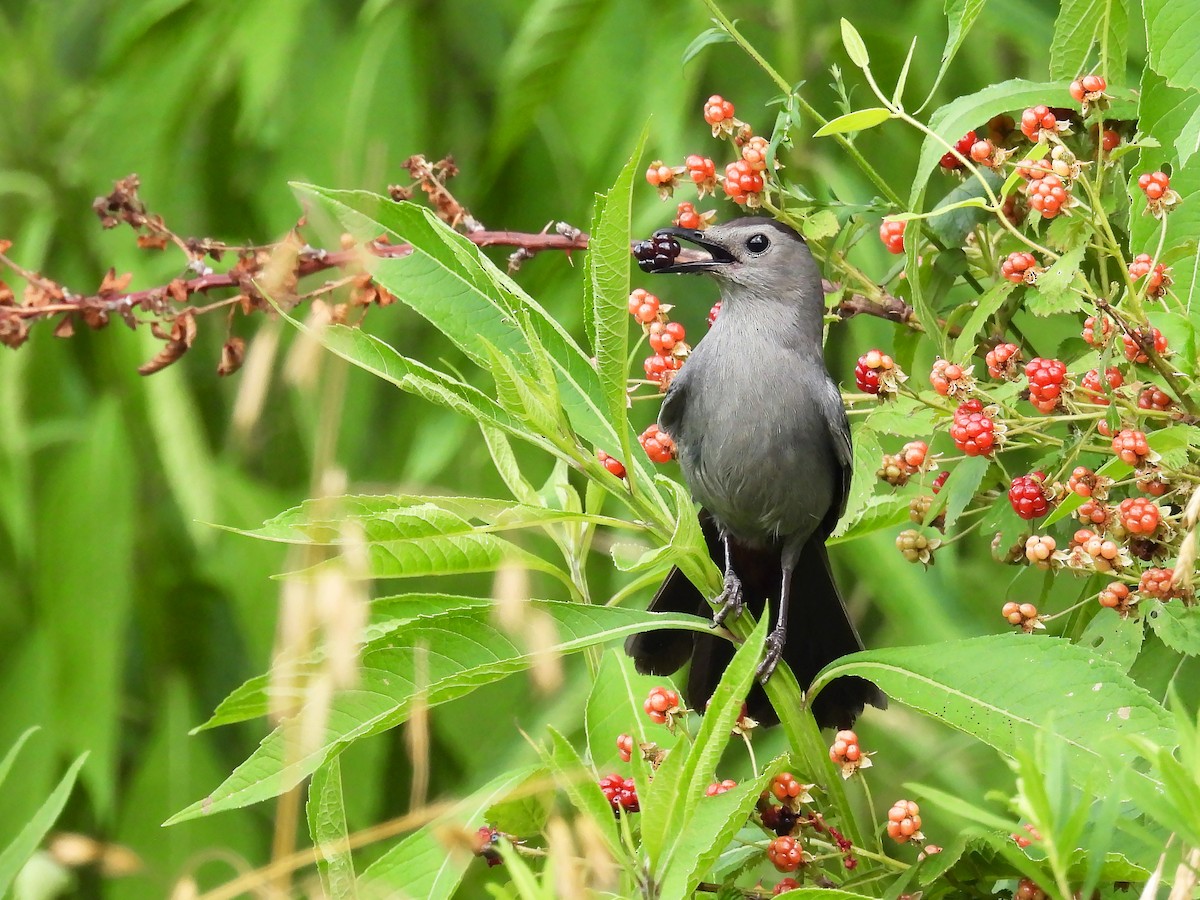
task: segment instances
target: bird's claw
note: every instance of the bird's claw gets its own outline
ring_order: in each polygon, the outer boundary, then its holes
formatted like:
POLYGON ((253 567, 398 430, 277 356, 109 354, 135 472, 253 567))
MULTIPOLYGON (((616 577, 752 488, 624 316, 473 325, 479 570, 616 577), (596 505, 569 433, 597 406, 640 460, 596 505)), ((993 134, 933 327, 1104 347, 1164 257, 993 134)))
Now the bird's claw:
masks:
POLYGON ((756 671, 756 677, 761 684, 765 684, 773 673, 781 657, 785 640, 785 632, 776 627, 766 638, 764 656, 756 671))
POLYGON ((737 618, 743 610, 743 592, 740 580, 733 572, 727 572, 724 578, 723 591, 713 602, 720 606, 713 618, 713 627, 720 627, 729 616, 737 618))

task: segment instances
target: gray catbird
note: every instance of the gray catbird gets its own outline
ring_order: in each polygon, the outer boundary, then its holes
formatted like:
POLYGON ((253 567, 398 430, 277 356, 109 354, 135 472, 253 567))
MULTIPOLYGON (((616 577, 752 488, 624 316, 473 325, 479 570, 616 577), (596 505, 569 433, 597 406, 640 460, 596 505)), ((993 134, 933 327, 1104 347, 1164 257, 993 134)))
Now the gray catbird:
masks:
MULTIPOLYGON (((675 440, 684 479, 702 508, 701 522, 710 553, 725 572, 714 625, 739 614, 744 603, 756 614, 769 613, 768 597, 778 597, 778 617, 757 675, 764 683, 782 657, 805 686, 826 663, 863 647, 834 584, 824 543, 844 509, 852 471, 850 431, 840 395, 825 366, 822 343, 823 295, 820 272, 803 238, 794 229, 767 217, 745 217, 704 230, 666 229, 656 233, 653 249, 639 255, 653 272, 708 273, 720 284, 722 305, 715 323, 671 383, 659 413, 659 426, 675 440), (709 258, 679 262, 673 236, 705 249, 709 258)), ((730 644, 714 635, 665 630, 631 636, 624 646, 642 674, 668 675, 691 659, 687 701, 702 711, 733 652, 730 644)), ((842 677, 824 688, 811 707, 819 725, 849 728, 866 703, 883 708, 887 700, 875 685, 858 677, 842 677)), ((653 598, 651 610, 702 613, 709 608, 700 592, 675 568, 653 598)), ((766 725, 779 721, 760 687, 748 699, 748 714, 766 725)))

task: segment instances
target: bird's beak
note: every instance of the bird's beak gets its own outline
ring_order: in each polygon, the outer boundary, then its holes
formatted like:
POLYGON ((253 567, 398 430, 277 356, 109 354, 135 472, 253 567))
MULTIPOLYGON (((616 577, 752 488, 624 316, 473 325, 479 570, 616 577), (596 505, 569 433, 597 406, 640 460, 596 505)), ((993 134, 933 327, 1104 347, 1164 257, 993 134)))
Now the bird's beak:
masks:
POLYGON ((722 244, 706 237, 705 231, 694 229, 687 229, 672 227, 655 231, 655 237, 667 235, 686 241, 699 247, 700 251, 684 249, 675 263, 667 267, 656 269, 654 273, 687 273, 715 271, 735 261, 734 257, 722 244))

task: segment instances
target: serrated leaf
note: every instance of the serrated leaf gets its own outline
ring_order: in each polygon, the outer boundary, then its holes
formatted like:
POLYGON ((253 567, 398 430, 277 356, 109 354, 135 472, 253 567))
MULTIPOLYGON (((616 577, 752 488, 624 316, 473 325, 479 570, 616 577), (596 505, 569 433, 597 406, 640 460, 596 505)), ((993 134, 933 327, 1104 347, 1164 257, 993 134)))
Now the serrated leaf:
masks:
POLYGON ((860 109, 831 120, 814 132, 813 137, 821 137, 838 134, 861 131, 874 127, 890 120, 893 116, 890 110, 882 107, 860 109))
POLYGON ((840 24, 842 41, 850 60, 861 68, 866 68, 869 64, 869 55, 864 42, 856 28, 846 19, 842 17, 840 24))
MULTIPOLYGON (((1137 685, 1114 663, 1063 639, 1010 634, 951 641, 928 647, 895 648, 854 654, 825 668, 813 682, 814 693, 838 676, 854 674, 875 682, 893 701, 912 707, 978 739, 1010 757, 1036 740, 1062 743, 1071 777, 1081 787, 1105 778, 1113 769, 1132 769, 1135 752, 1123 736, 1134 735, 1169 745, 1174 733, 1167 713, 1148 692, 1137 685), (996 672, 1035 671, 1039 673, 1039 690, 1014 692, 996 672)), ((1148 787, 1142 776, 1131 775, 1125 784, 1134 791, 1148 787)))
POLYGON ((830 545, 849 541, 909 521, 910 498, 898 493, 871 498, 855 519, 843 518, 826 543, 830 545))
MULTIPOLYGON (((944 211, 926 221, 927 229, 948 247, 961 247, 968 236, 978 224, 990 220, 994 215, 986 210, 986 193, 980 180, 973 177, 967 179, 950 191, 933 209, 944 211)), ((995 192, 1002 187, 1002 180, 998 174, 988 169, 981 169, 980 174, 995 192)))
POLYGON ((977 338, 991 318, 998 312, 1017 285, 1004 279, 996 281, 981 295, 974 302, 974 308, 967 320, 962 326, 961 332, 955 340, 951 358, 956 361, 968 362, 974 355, 977 344, 977 338))
POLYGON ((1040 275, 1034 288, 1027 292, 1024 309, 1033 315, 1043 317, 1088 309, 1090 305, 1072 286, 1080 272, 1080 268, 1086 249, 1086 243, 1080 243, 1067 251, 1040 275))
POLYGON ((986 0, 946 0, 944 10, 948 24, 947 40, 942 54, 940 68, 928 94, 932 98, 970 30, 985 6, 986 0))
POLYGON ((1200 89, 1200 58, 1194 50, 1200 43, 1200 24, 1191 5, 1167 0, 1143 0, 1142 8, 1146 21, 1150 68, 1163 77, 1174 87, 1195 91, 1200 89))
POLYGON ((937 411, 909 396, 899 395, 890 400, 880 403, 865 416, 863 424, 878 435, 887 435, 894 438, 911 437, 928 437, 933 435, 935 431, 934 419, 937 411))
POLYGON ((616 735, 627 734, 632 735, 635 754, 640 744, 652 741, 667 749, 675 745, 678 736, 657 728, 652 735, 646 729, 647 720, 642 705, 652 688, 658 686, 674 687, 670 679, 637 674, 631 659, 621 650, 611 650, 604 654, 585 707, 584 719, 589 759, 597 771, 604 772, 619 764, 620 758, 616 743, 616 735))
POLYGON ((1114 86, 1122 83, 1126 66, 1127 42, 1129 31, 1129 11, 1128 0, 1062 0, 1050 48, 1050 75, 1068 81, 1091 72, 1102 73, 1114 86), (1096 55, 1092 53, 1093 47, 1097 48, 1096 55))
POLYGON ((340 762, 335 758, 315 771, 309 787, 306 814, 310 837, 313 843, 321 882, 327 897, 337 900, 357 897, 352 855, 348 843, 348 830, 341 785, 340 762))
POLYGON ((986 457, 968 457, 955 465, 942 488, 936 496, 926 516, 929 523, 940 513, 945 514, 945 529, 951 529, 978 491, 984 477, 990 466, 990 460, 986 457))
POLYGON ((712 624, 707 618, 553 601, 525 601, 520 616, 537 616, 557 637, 545 646, 530 645, 525 634, 509 634, 492 621, 490 608, 457 612, 434 619, 421 619, 391 633, 366 648, 361 661, 359 685, 336 695, 324 719, 326 725, 305 752, 298 752, 291 737, 294 724, 289 719, 265 738, 249 759, 238 767, 213 793, 170 818, 169 824, 255 803, 290 789, 357 739, 385 731, 405 722, 417 703, 427 708, 457 698, 483 685, 529 668, 545 655, 570 653, 646 630, 678 628, 708 632, 712 624))
POLYGON ((853 470, 843 518, 853 521, 857 519, 865 508, 874 491, 877 480, 875 474, 878 468, 880 457, 883 452, 876 431, 862 423, 856 423, 852 428, 853 458, 853 470))
POLYGON ((483 815, 488 808, 536 775, 540 767, 523 767, 502 774, 466 798, 455 804, 452 810, 397 843, 363 872, 359 883, 362 893, 370 897, 409 897, 433 900, 450 900, 455 894, 469 866, 476 861, 473 855, 464 849, 447 849, 445 837, 446 832, 457 832, 464 835, 484 824, 483 815))
POLYGON ((1171 649, 1189 656, 1200 656, 1200 607, 1185 606, 1178 602, 1163 602, 1156 600, 1151 600, 1139 605, 1151 627, 1161 640, 1171 649))
POLYGON ((824 209, 805 217, 802 223, 801 231, 806 239, 810 241, 820 241, 837 234, 840 228, 836 215, 832 210, 824 209))
POLYGON ((1101 609, 1088 625, 1078 639, 1078 643, 1093 650, 1120 666, 1124 672, 1128 672, 1141 649, 1144 638, 1144 630, 1142 622, 1134 616, 1123 617, 1113 609, 1101 609))

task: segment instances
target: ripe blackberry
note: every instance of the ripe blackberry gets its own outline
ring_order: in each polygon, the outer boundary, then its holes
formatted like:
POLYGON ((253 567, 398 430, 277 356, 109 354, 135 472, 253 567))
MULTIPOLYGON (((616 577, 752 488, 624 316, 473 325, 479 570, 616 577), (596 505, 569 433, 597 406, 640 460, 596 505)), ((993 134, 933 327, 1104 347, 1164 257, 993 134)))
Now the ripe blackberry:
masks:
POLYGON ((655 235, 649 239, 638 242, 633 249, 633 253, 641 269, 646 272, 652 272, 671 266, 678 257, 681 251, 679 243, 671 235, 655 235))
POLYGON ((1041 471, 1017 477, 1012 481, 1008 494, 1012 507, 1021 518, 1031 520, 1045 515, 1049 510, 1049 501, 1043 484, 1045 476, 1041 471))
POLYGON ((1050 413, 1057 407, 1066 379, 1066 365, 1059 360, 1036 357, 1026 365, 1026 374, 1029 381, 1030 403, 1042 413, 1050 413))
POLYGON ((962 402, 955 411, 950 431, 951 436, 959 450, 969 456, 980 456, 989 455, 995 448, 996 443, 995 426, 979 399, 971 399, 962 402))

